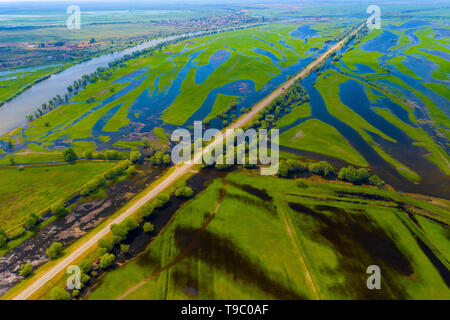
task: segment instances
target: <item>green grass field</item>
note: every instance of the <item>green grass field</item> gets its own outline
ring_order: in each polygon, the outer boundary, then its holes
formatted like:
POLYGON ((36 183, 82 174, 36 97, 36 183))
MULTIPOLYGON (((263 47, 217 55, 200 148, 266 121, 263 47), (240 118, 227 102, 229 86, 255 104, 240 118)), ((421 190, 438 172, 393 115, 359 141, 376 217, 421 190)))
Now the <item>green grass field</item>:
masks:
POLYGON ((445 237, 449 230, 425 217, 413 215, 419 219, 416 225, 404 212, 397 209, 397 202, 404 202, 449 223, 448 202, 444 201, 436 205, 390 191, 332 183, 316 182, 302 179, 290 180, 258 176, 244 172, 234 172, 221 179, 214 180, 207 189, 180 209, 170 223, 140 255, 119 268, 109 272, 103 277, 90 295, 89 299, 326 299, 395 299, 399 298, 422 299, 448 299, 450 294, 444 281, 418 244, 414 237, 418 235, 425 243, 435 248, 437 257, 448 257, 449 251, 445 237), (382 272, 382 290, 368 290, 366 286, 366 268, 373 264, 380 265, 382 272), (371 195, 379 195, 377 200, 371 199, 371 195))
POLYGON ((0 191, 0 227, 4 230, 8 230, 23 222, 30 213, 38 213, 71 194, 90 180, 94 176, 102 173, 116 164, 113 162, 99 162, 81 162, 71 165, 71 164, 52 166, 44 166, 26 167, 20 171, 16 168, 0 169, 1 180, 0 191))
POLYGON ((297 126, 281 134, 280 139, 280 144, 289 147, 313 152, 329 156, 343 159, 349 163, 359 166, 367 166, 368 164, 364 158, 348 143, 335 128, 317 119, 310 119, 297 126), (326 144, 327 148, 323 148, 326 144))

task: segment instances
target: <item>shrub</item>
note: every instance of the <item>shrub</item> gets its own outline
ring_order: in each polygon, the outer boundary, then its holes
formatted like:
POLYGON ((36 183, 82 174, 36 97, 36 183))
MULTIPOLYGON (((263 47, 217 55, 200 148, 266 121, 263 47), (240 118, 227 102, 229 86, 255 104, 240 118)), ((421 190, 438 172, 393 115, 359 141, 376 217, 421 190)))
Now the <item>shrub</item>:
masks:
POLYGON ((370 175, 367 169, 364 168, 356 169, 350 165, 349 167, 343 168, 339 171, 338 177, 339 179, 353 183, 360 183, 366 181, 369 177, 370 175))
POLYGON ((303 171, 306 169, 304 165, 299 161, 298 161, 291 159, 287 159, 289 160, 284 160, 280 161, 279 165, 278 174, 281 177, 287 178, 291 176, 294 173, 303 171))
POLYGON ((334 174, 334 168, 328 162, 324 161, 320 161, 320 162, 312 164, 309 166, 309 170, 313 173, 319 175, 325 176, 326 177, 331 175, 334 174))
MULTIPOLYGON (((114 237, 105 237, 107 238, 100 239, 98 242, 98 246, 106 252, 108 252, 112 250, 116 242, 114 237)), ((111 229, 113 229, 113 226, 111 226, 111 229)))
POLYGON ((106 253, 101 257, 100 262, 99 264, 100 268, 105 269, 111 266, 115 259, 115 255, 110 253, 106 253))
POLYGON ((122 224, 124 225, 127 231, 127 232, 136 228, 139 227, 139 223, 137 222, 136 218, 132 217, 129 217, 125 219, 122 224))
POLYGON ((357 170, 352 166, 348 166, 350 167, 345 167, 341 168, 338 174, 338 178, 341 180, 346 181, 353 183, 357 181, 358 175, 357 170))
POLYGON ((129 168, 125 170, 125 174, 128 175, 136 175, 137 173, 137 171, 135 167, 133 166, 129 166, 131 167, 127 167, 129 168))
POLYGON ((145 204, 139 209, 139 213, 141 217, 146 217, 150 215, 154 210, 155 208, 155 204, 151 201, 145 204))
POLYGON ((384 185, 385 183, 378 175, 374 175, 369 178, 369 183, 371 184, 379 187, 384 185))
POLYGON ((138 163, 142 161, 142 154, 138 151, 134 151, 130 153, 130 161, 134 163, 138 163))
POLYGON ((359 182, 363 182, 370 178, 370 174, 368 170, 364 168, 361 168, 357 170, 357 181, 359 182))
POLYGON ((49 258, 54 259, 58 258, 62 252, 63 246, 62 248, 62 243, 58 242, 54 242, 50 247, 46 249, 46 253, 49 258))
POLYGON ((81 276, 81 283, 84 284, 88 283, 90 279, 90 277, 87 273, 83 273, 81 276))
POLYGON ((82 260, 78 265, 78 266, 82 272, 86 274, 90 272, 92 268, 91 262, 89 260, 85 259, 86 260, 82 260))
POLYGON ((143 226, 144 232, 150 232, 154 231, 154 227, 152 223, 148 222, 145 222, 143 226))
POLYGON ((120 247, 121 252, 126 253, 129 251, 130 246, 125 244, 121 244, 120 247))
POLYGON ((64 202, 57 202, 51 207, 51 211, 53 215, 57 216, 61 216, 67 213, 64 202))
POLYGON ((192 197, 194 193, 192 189, 189 187, 185 185, 183 185, 176 189, 175 194, 176 197, 183 197, 188 198, 192 197))
POLYGON ((83 188, 80 192, 80 195, 83 196, 87 196, 98 188, 106 183, 106 180, 104 176, 98 176, 88 182, 83 188))
POLYGON ((39 219, 39 217, 34 213, 30 213, 26 219, 25 222, 25 226, 28 228, 26 229, 31 229, 38 223, 39 219))
POLYGON ((154 200, 155 206, 155 208, 159 208, 164 206, 170 199, 170 196, 164 193, 160 193, 154 200))
POLYGON ((70 293, 65 290, 64 289, 59 287, 54 287, 50 292, 50 298, 53 300, 70 300, 71 298, 71 297, 70 293))
POLYGON ((29 263, 25 264, 21 264, 20 267, 19 274, 24 277, 26 277, 32 273, 33 269, 32 265, 29 263))
POLYGON ((120 159, 120 155, 118 151, 114 150, 110 150, 106 151, 105 155, 106 159, 111 160, 116 160, 120 159))
POLYGON ((63 151, 63 157, 64 161, 68 162, 72 162, 76 160, 77 158, 77 157, 73 149, 71 148, 69 148, 63 151))

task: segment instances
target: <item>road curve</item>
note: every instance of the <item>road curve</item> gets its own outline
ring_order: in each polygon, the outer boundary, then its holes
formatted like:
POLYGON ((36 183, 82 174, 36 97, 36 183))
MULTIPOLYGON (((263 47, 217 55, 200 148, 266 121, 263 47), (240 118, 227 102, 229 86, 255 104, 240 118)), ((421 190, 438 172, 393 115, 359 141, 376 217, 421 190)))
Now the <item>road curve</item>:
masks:
MULTIPOLYGON (((143 205, 154 198, 178 179, 191 170, 195 163, 186 163, 178 165, 174 171, 129 208, 119 216, 108 224, 102 229, 92 236, 78 248, 59 262, 52 268, 34 281, 14 297, 13 300, 25 300, 30 297, 46 283, 59 273, 63 271, 73 263, 77 258, 97 244, 97 242, 110 232, 110 228, 112 224, 118 224, 138 210, 143 205)), ((295 76, 287 81, 265 98, 256 104, 249 113, 245 114, 227 128, 234 129, 242 127, 250 121, 262 110, 273 102, 275 98, 282 94, 288 88, 293 85, 296 80, 304 77, 310 73, 315 67, 325 60, 330 54, 343 46, 345 41, 363 27, 364 23, 342 40, 334 45, 295 76)), ((195 158, 201 157, 203 153, 208 152, 217 143, 224 141, 227 135, 225 134, 202 150, 195 158)))

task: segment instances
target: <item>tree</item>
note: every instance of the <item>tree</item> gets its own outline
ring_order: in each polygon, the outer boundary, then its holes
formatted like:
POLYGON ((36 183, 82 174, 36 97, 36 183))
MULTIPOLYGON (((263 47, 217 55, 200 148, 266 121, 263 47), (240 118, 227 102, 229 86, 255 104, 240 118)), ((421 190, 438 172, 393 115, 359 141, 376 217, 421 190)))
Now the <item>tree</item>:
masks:
POLYGON ((170 165, 172 163, 170 154, 164 154, 162 160, 163 164, 166 165, 170 165))
POLYGON ((142 161, 142 155, 139 151, 135 151, 130 153, 130 161, 132 161, 134 163, 138 163, 142 161))
POLYGON ((26 219, 25 224, 25 226, 28 228, 26 229, 31 229, 36 225, 39 220, 39 217, 34 213, 30 213, 26 219))
POLYGON ((61 201, 56 203, 51 207, 51 212, 56 216, 62 216, 67 213, 64 202, 61 201))
POLYGON ((293 173, 300 172, 306 169, 304 165, 299 161, 291 159, 287 159, 289 160, 284 160, 280 161, 279 167, 278 174, 281 177, 287 178, 291 176, 293 173))
POLYGON ((192 189, 189 186, 183 185, 176 189, 175 194, 176 197, 183 197, 188 198, 192 197, 194 193, 192 189))
MULTIPOLYGON (((100 239, 98 242, 98 246, 106 252, 110 251, 113 249, 115 242, 115 238, 113 237, 106 237, 108 238, 100 239)), ((111 226, 111 230, 113 229, 111 226)))
POLYGON ((73 149, 71 148, 67 148, 69 149, 64 150, 63 155, 64 161, 69 162, 74 162, 77 158, 77 157, 73 149))
POLYGON ((81 282, 83 285, 89 282, 90 278, 90 277, 87 273, 83 273, 81 276, 81 282))
POLYGON ((369 179, 369 183, 371 184, 379 187, 384 185, 386 183, 377 175, 372 175, 369 179))
POLYGON ((120 246, 121 252, 126 253, 129 251, 130 246, 125 244, 121 244, 120 246))
POLYGON ((129 231, 134 229, 138 227, 139 227, 139 223, 137 221, 135 217, 129 217, 125 219, 123 223, 127 229, 129 231))
POLYGON ((85 157, 88 159, 93 159, 94 157, 93 153, 91 151, 87 151, 89 152, 86 152, 85 157))
POLYGON ((338 177, 340 180, 347 181, 352 183, 356 182, 358 178, 358 174, 356 169, 352 166, 347 166, 349 167, 345 167, 341 168, 338 174, 338 177))
POLYGON ((106 159, 111 160, 116 160, 120 159, 120 155, 118 151, 114 150, 109 150, 105 152, 105 155, 106 159))
POLYGON ((62 288, 58 287, 54 287, 50 292, 50 298, 53 300, 71 300, 71 296, 69 292, 68 292, 62 288))
POLYGON ((154 231, 154 227, 152 223, 148 222, 145 222, 143 226, 144 232, 150 232, 154 231))
POLYGON ((116 258, 114 254, 108 253, 106 253, 101 257, 100 262, 99 264, 100 268, 105 269, 112 265, 115 259, 116 258))
POLYGON ((26 277, 32 273, 33 268, 31 264, 29 263, 25 264, 21 264, 20 267, 19 274, 24 277, 26 277))
POLYGON ((87 274, 91 271, 92 267, 91 262, 89 260, 85 259, 86 260, 82 260, 78 265, 78 266, 83 273, 87 274))
POLYGON ((364 168, 361 168, 357 170, 357 182, 361 182, 359 183, 366 181, 370 176, 370 174, 368 170, 364 168))
POLYGON ((318 175, 322 175, 326 177, 334 173, 334 169, 328 162, 324 161, 320 161, 320 162, 312 164, 309 166, 309 170, 313 173, 318 175))
POLYGON ((126 175, 136 175, 137 173, 137 171, 135 167, 134 166, 130 166, 127 170, 125 170, 126 175))
POLYGON ((54 242, 50 247, 46 249, 46 253, 49 258, 54 259, 58 258, 62 252, 62 243, 58 242, 54 242))

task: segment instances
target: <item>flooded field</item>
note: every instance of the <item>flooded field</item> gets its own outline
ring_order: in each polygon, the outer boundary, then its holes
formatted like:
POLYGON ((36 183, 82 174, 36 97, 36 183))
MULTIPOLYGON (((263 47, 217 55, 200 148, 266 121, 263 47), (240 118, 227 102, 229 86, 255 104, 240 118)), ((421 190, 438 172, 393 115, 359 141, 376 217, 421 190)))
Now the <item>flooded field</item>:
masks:
MULTIPOLYGON (((381 193, 368 188, 364 191, 353 187, 303 181, 301 187, 296 187, 299 181, 267 177, 263 189, 256 175, 239 171, 215 177, 207 170, 199 174, 208 176, 208 186, 177 210, 166 227, 150 243, 134 236, 131 244, 136 241, 148 245, 139 255, 103 275, 88 292, 87 299, 132 299, 138 297, 146 299, 225 299, 230 296, 230 291, 223 290, 225 282, 235 297, 245 298, 249 295, 268 298, 289 299, 311 299, 316 295, 323 299, 344 297, 354 299, 413 299, 423 295, 423 290, 432 290, 437 296, 444 297, 448 286, 449 270, 442 265, 444 251, 430 251, 430 246, 443 247, 437 242, 430 243, 430 238, 419 234, 413 226, 420 217, 410 211, 419 209, 407 203, 412 200, 405 197, 400 201, 389 197, 395 193, 381 193), (373 264, 379 265, 383 271, 383 290, 366 290, 366 267, 373 264), (313 283, 308 283, 305 272, 298 259, 306 264, 313 283), (231 209, 236 206, 247 209, 236 212, 231 209), (208 205, 197 211, 198 205, 208 205), (134 274, 129 279, 126 274, 134 274)), ((439 220, 427 219, 428 223, 443 225, 448 235, 448 219, 442 208, 428 207, 439 220)), ((156 215, 165 215, 162 210, 156 215)))

